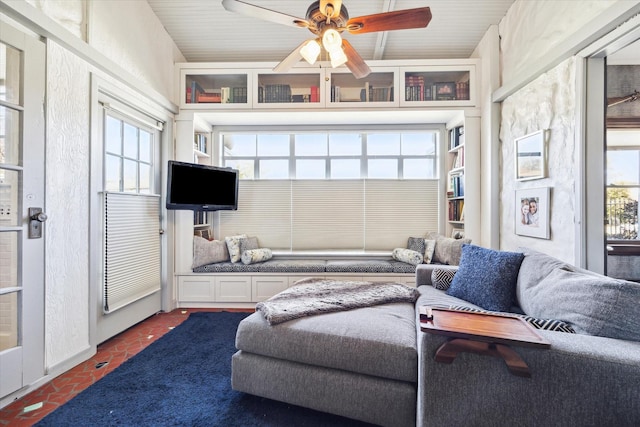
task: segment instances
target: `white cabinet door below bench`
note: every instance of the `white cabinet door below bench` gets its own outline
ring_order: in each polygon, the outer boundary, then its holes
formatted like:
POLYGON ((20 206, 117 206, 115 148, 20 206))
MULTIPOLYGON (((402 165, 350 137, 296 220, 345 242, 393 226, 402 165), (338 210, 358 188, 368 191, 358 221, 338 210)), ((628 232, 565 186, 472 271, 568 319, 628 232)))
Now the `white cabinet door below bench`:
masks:
POLYGON ((252 276, 252 301, 257 302, 263 301, 280 292, 288 288, 289 284, 288 276, 264 276, 266 277, 252 276))
POLYGON ((220 302, 252 302, 252 285, 251 276, 235 275, 231 275, 229 276, 215 277, 216 298, 215 301, 220 302))
POLYGON ((200 277, 194 276, 178 276, 178 302, 210 302, 215 301, 215 289, 214 278, 205 276, 200 277))

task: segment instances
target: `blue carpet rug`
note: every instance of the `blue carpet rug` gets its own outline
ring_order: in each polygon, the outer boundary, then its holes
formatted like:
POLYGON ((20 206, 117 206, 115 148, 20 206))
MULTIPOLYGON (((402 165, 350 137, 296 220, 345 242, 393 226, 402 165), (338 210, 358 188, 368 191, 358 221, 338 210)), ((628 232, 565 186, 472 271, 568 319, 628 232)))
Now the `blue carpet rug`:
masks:
POLYGON ((238 324, 249 313, 214 312, 199 312, 191 314, 187 320, 71 400, 44 418, 37 426, 208 426, 364 426, 368 424, 234 391, 230 385, 231 357, 235 352, 235 335, 238 324))

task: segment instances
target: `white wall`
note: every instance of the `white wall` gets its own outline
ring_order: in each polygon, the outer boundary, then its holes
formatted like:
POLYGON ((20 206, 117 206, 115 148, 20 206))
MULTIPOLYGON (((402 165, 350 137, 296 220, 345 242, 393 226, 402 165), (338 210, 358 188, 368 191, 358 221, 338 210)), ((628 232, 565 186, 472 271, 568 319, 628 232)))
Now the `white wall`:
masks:
MULTIPOLYGON (((90 74, 95 73, 107 81, 115 80, 60 44, 50 40, 47 42, 46 157, 46 209, 48 215, 46 249, 45 346, 47 368, 55 370, 69 368, 65 364, 84 352, 90 351, 89 335, 91 328, 90 305, 96 305, 97 301, 90 301, 90 285, 96 285, 90 276, 89 239, 90 225, 96 221, 90 217, 90 156, 92 148, 90 121, 90 74)), ((94 54, 103 55, 131 74, 125 81, 139 80, 138 88, 148 87, 165 96, 167 102, 174 100, 174 63, 185 60, 145 1, 129 0, 110 1, 60 0, 26 0, 33 6, 54 20, 77 38, 85 39, 86 11, 89 16, 90 28, 89 43, 96 48, 94 54)))

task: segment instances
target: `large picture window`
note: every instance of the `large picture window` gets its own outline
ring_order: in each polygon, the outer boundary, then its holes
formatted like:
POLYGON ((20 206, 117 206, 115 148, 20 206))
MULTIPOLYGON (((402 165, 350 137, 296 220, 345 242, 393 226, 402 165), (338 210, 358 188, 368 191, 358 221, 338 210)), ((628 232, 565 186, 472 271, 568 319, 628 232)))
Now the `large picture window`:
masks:
POLYGON ((396 247, 406 247, 407 238, 438 230, 440 192, 438 161, 440 130, 399 131, 395 130, 368 132, 346 130, 333 132, 220 132, 220 140, 222 145, 221 164, 240 170, 239 202, 237 211, 220 211, 215 228, 221 237, 241 233, 257 236, 261 245, 279 251, 390 251, 396 247))

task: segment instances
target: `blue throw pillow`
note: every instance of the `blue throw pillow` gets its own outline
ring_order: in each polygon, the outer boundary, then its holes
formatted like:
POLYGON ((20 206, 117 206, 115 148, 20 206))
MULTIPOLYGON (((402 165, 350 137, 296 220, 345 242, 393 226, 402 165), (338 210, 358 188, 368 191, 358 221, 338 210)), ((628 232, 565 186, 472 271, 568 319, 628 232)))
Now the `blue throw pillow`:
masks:
POLYGON ((470 302, 487 310, 498 311, 509 311, 515 300, 516 283, 520 266, 524 258, 524 254, 519 252, 512 252, 493 250, 465 243, 462 247, 462 254, 458 270, 455 275, 449 288, 446 293, 453 296, 470 302))

